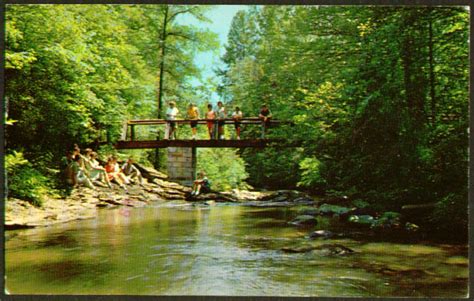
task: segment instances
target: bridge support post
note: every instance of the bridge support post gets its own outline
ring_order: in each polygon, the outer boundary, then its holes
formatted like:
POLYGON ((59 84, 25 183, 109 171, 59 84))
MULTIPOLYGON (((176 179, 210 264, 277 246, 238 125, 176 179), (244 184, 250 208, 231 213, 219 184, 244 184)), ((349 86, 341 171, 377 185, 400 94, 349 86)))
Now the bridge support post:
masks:
POLYGON ((135 125, 132 124, 131 127, 131 141, 135 141, 135 125))
POLYGON ((185 186, 192 186, 194 180, 196 175, 196 167, 197 163, 196 148, 194 147, 170 147, 166 150, 168 150, 167 161, 167 169, 169 180, 173 181, 185 186))

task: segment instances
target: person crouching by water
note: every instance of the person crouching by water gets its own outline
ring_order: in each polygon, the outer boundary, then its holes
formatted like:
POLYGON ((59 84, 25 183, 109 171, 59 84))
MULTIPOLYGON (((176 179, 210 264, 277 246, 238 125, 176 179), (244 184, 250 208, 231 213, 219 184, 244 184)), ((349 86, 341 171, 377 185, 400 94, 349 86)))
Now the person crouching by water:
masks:
POLYGON ((190 120, 190 124, 192 131, 192 139, 196 140, 197 128, 198 120, 200 116, 199 111, 196 105, 191 103, 192 104, 189 104, 187 112, 188 117, 191 121, 190 120))
POLYGON ((132 157, 130 157, 127 161, 127 162, 123 164, 121 169, 124 174, 132 181, 135 181, 135 177, 138 181, 139 185, 143 186, 143 178, 140 172, 136 166, 133 165, 134 161, 132 157))
POLYGON ((207 193, 211 191, 210 186, 210 182, 203 171, 202 171, 198 174, 198 178, 194 181, 192 190, 191 195, 192 196, 196 196, 200 194, 201 192, 203 193, 207 193))
POLYGON ((212 108, 212 105, 210 104, 207 105, 208 110, 206 113, 206 115, 208 131, 210 139, 213 139, 214 133, 214 120, 216 117, 216 115, 212 108))
POLYGON ((267 106, 266 104, 263 104, 261 108, 261 110, 259 114, 259 117, 262 122, 262 131, 261 138, 264 139, 267 130, 270 125, 270 123, 272 116, 271 112, 267 106))

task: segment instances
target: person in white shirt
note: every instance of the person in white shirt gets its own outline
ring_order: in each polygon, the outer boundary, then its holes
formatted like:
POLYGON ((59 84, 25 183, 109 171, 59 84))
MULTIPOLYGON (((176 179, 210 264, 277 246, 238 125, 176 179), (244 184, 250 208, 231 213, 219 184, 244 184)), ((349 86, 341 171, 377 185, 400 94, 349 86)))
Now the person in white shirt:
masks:
POLYGON ((143 186, 143 178, 140 171, 138 169, 134 164, 134 161, 132 157, 129 157, 127 161, 122 165, 121 169, 124 174, 132 181, 134 181, 135 177, 137 179, 139 184, 143 186))
MULTIPOLYGON (((179 114, 179 110, 177 109, 176 104, 174 101, 169 101, 169 106, 166 112, 166 120, 170 121, 175 120, 176 120, 177 115, 179 114)), ((167 124, 165 134, 165 139, 169 139, 172 138, 176 139, 176 123, 174 122, 167 122, 167 124)))
POLYGON ((242 117, 243 119, 243 114, 239 107, 236 107, 234 112, 232 113, 232 117, 234 121, 234 125, 236 130, 237 140, 240 140, 241 122, 242 117))
POLYGON ((218 123, 217 121, 218 127, 218 139, 224 139, 224 130, 225 118, 227 117, 227 113, 223 104, 221 101, 218 101, 217 106, 218 106, 217 113, 216 111, 217 115, 218 123))

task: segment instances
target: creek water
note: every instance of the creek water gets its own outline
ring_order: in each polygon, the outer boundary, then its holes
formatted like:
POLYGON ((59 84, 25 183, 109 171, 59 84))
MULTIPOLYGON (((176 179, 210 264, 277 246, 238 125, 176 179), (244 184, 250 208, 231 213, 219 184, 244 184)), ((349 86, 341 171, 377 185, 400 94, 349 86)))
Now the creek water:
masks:
POLYGON ((312 230, 323 229, 342 230, 334 219, 321 217, 318 225, 312 228, 300 228, 286 224, 297 215, 301 207, 260 208, 229 204, 219 204, 211 206, 195 206, 178 202, 173 202, 146 208, 101 209, 97 219, 85 220, 43 228, 10 231, 6 232, 6 286, 11 294, 63 294, 180 295, 275 296, 348 296, 358 297, 391 296, 442 297, 466 297, 468 284, 467 246, 426 243, 406 243, 344 238, 321 240, 310 240, 306 237, 312 230), (320 250, 297 254, 282 252, 282 247, 303 246, 318 246, 335 243, 343 245, 356 251, 347 255, 332 255, 320 250))

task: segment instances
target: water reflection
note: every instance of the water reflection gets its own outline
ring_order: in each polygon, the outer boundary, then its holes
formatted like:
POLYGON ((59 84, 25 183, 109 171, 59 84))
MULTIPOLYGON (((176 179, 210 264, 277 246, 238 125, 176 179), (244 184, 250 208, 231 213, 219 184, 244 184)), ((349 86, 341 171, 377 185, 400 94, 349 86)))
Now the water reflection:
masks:
MULTIPOLYGON (((176 203, 175 209, 168 204, 154 208, 130 208, 127 214, 118 209, 100 211, 99 219, 82 221, 46 228, 8 232, 6 246, 6 270, 8 290, 16 294, 116 294, 139 295, 240 295, 263 296, 422 296, 463 297, 467 291, 467 249, 463 246, 408 244, 381 242, 367 242, 346 238, 310 242, 306 236, 311 229, 302 229, 286 224, 298 214, 298 208, 257 208, 237 206, 191 206, 187 204, 176 203), (349 256, 337 256, 316 250, 298 254, 289 254, 282 251, 284 247, 321 246, 327 244, 341 244, 356 251, 349 256)), ((338 225, 331 219, 323 218, 314 229, 335 229, 338 225)))

